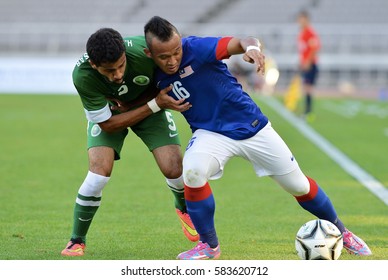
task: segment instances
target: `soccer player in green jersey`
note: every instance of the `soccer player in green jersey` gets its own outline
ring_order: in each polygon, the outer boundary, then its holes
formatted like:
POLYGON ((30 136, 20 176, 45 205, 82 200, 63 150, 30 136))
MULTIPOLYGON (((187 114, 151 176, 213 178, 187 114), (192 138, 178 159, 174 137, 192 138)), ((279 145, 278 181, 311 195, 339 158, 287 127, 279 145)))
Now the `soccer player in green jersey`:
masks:
POLYGON ((87 51, 76 64, 73 73, 73 82, 81 99, 88 122, 87 135, 87 143, 89 163, 89 171, 77 194, 74 212, 73 228, 70 240, 61 254, 65 256, 80 256, 84 255, 87 233, 94 216, 101 203, 102 191, 109 180, 115 160, 120 159, 120 152, 128 132, 128 126, 141 139, 152 153, 175 198, 175 207, 185 234, 191 241, 198 241, 198 235, 187 212, 183 193, 184 187, 182 176, 182 157, 178 132, 171 113, 164 109, 171 109, 182 112, 189 109, 191 105, 183 100, 177 101, 167 95, 168 89, 162 90, 159 94, 154 83, 153 74, 156 67, 153 61, 145 55, 144 50, 146 44, 143 36, 123 38, 116 30, 109 28, 102 28, 89 37, 86 47, 87 51))

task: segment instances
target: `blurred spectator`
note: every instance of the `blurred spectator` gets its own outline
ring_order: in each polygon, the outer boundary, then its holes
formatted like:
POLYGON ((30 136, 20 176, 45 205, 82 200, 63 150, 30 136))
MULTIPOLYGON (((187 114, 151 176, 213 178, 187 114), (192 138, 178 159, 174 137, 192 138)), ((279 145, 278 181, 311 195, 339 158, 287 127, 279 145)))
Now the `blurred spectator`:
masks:
POLYGON ((304 115, 307 120, 314 120, 314 115, 312 114, 313 106, 313 92, 316 82, 318 74, 318 52, 320 48, 320 42, 319 38, 317 34, 311 25, 309 13, 305 11, 301 11, 298 15, 297 21, 300 27, 300 31, 298 37, 298 45, 300 65, 299 66, 303 82, 303 89, 305 98, 305 102, 304 115))

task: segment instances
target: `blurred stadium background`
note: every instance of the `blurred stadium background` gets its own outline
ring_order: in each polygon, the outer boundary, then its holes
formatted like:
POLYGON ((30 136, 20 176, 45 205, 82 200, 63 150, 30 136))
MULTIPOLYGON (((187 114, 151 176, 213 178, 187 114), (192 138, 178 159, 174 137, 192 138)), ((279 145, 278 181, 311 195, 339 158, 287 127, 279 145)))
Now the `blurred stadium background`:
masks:
MULTIPOLYGON (((261 39, 267 55, 275 61, 280 71, 280 76, 275 92, 281 95, 287 91, 298 65, 296 15, 302 8, 309 11, 315 28, 321 37, 320 72, 316 95, 344 97, 340 98, 319 98, 316 109, 319 117, 311 126, 367 171, 388 187, 387 161, 388 111, 388 99, 388 0, 201 0, 189 1, 167 0, 0 0, 0 120, 1 131, 0 146, 4 150, 0 155, 0 238, 6 246, 0 252, 0 260, 41 260, 64 259, 59 255, 70 234, 75 195, 88 167, 84 140, 86 122, 79 97, 69 95, 41 95, 45 93, 75 94, 70 74, 77 60, 85 51, 85 45, 90 34, 102 27, 113 27, 124 35, 142 35, 145 22, 155 14, 165 17, 175 24, 184 35, 215 36, 229 35, 238 36, 254 35, 261 39), (29 96, 12 93, 39 93, 29 96)), ((177 253, 189 247, 180 232, 169 193, 151 155, 141 141, 133 135, 123 152, 123 161, 117 163, 101 209, 92 225, 87 259, 115 260, 142 259, 174 259, 177 253), (158 231, 157 239, 149 234, 155 227, 158 231), (152 208, 148 206, 150 197, 156 198, 152 208)), ((222 180, 212 182, 217 199, 217 226, 224 245, 223 259, 297 259, 294 249, 294 239, 297 229, 312 216, 301 211, 298 205, 269 179, 260 179, 259 184, 251 167, 240 158, 230 162, 222 180), (235 191, 240 184, 244 184, 244 191, 235 191), (252 220, 252 213, 258 216, 252 220)), ((388 260, 388 226, 386 201, 381 201, 343 170, 291 125, 267 102, 260 102, 260 106, 295 153, 305 172, 318 179, 330 196, 347 225, 365 239, 373 250, 373 259, 388 260)), ((174 116, 180 130, 182 143, 187 143, 192 134, 180 113, 174 116)), ((358 259, 344 253, 342 259, 358 259)), ((276 100, 259 96, 257 100, 276 100)))
POLYGON ((58 92, 63 93, 74 92, 71 81, 70 72, 76 60, 84 51, 87 38, 100 27, 112 27, 118 29, 124 36, 142 34, 144 24, 153 14, 165 17, 175 24, 184 35, 230 35, 237 36, 254 35, 261 39, 267 52, 276 62, 281 72, 277 87, 278 92, 286 89, 297 68, 296 36, 298 29, 295 19, 298 11, 304 9, 310 12, 313 25, 321 37, 322 45, 320 56, 320 76, 318 86, 318 93, 352 93, 358 96, 384 99, 388 98, 386 88, 388 84, 388 2, 384 0, 367 1, 363 0, 295 0, 291 1, 275 0, 268 1, 258 0, 206 0, 186 1, 164 0, 117 0, 113 1, 87 0, 70 0, 66 1, 54 0, 1 0, 0 5, 0 92, 58 92), (23 78, 35 80, 33 84, 26 85, 23 78))

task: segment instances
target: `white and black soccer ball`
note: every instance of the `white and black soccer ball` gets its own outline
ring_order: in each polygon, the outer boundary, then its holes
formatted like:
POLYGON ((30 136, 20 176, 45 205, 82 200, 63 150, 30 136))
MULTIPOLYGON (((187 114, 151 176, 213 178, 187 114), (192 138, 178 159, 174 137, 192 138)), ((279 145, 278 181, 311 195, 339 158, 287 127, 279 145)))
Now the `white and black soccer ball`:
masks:
POLYGON ((332 223, 328 221, 320 219, 312 220, 304 224, 297 233, 295 241, 295 246, 299 257, 303 260, 336 260, 340 257, 343 246, 343 238, 341 233, 337 227, 332 223))

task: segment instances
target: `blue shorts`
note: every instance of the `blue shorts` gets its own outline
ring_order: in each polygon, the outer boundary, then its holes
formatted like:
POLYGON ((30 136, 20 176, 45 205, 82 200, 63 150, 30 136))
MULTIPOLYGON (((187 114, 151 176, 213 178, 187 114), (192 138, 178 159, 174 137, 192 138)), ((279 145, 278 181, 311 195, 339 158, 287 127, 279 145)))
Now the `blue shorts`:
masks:
POLYGON ((316 63, 312 64, 310 68, 307 70, 302 71, 301 74, 303 81, 304 84, 315 85, 317 79, 318 73, 318 68, 316 64, 314 64, 316 63))

